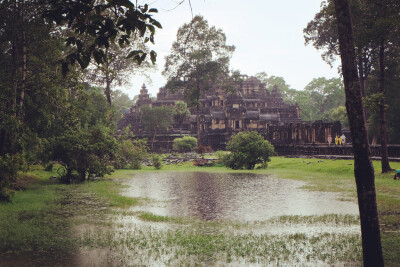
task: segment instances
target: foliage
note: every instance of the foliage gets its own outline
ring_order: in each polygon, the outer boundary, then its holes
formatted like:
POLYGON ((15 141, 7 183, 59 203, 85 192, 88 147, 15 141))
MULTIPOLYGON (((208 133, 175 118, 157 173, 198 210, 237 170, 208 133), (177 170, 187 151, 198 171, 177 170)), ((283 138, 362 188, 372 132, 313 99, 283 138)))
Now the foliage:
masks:
POLYGON ((3 157, 0 156, 0 201, 10 201, 13 194, 13 192, 10 188, 13 183, 17 180, 18 176, 18 172, 21 168, 24 162, 22 155, 18 154, 19 155, 10 155, 8 154, 3 157))
POLYGON ((303 91, 298 91, 294 97, 294 101, 298 103, 300 110, 300 117, 304 120, 308 121, 323 120, 331 121, 331 115, 332 111, 340 106, 344 106, 345 100, 344 92, 343 83, 340 78, 335 78, 327 79, 322 77, 322 78, 313 79, 305 88, 303 91))
POLYGON ((349 128, 349 124, 348 120, 347 113, 345 106, 340 106, 338 107, 332 110, 332 111, 330 115, 330 119, 333 121, 340 121, 342 128, 349 128))
POLYGON ((174 118, 176 122, 180 125, 186 120, 189 118, 190 114, 191 114, 189 109, 188 108, 186 103, 182 101, 176 101, 173 109, 174 111, 174 118))
POLYGON ((235 169, 241 169, 244 167, 247 169, 254 169, 255 165, 259 163, 265 163, 270 161, 270 157, 274 154, 274 147, 266 140, 260 135, 256 132, 253 131, 249 132, 240 132, 232 136, 230 140, 227 145, 227 150, 232 152, 226 157, 225 161, 225 165, 230 168, 235 169))
POLYGON ((162 157, 160 155, 156 154, 152 154, 151 157, 151 161, 153 165, 156 169, 161 169, 162 167, 162 157))
POLYGON ((129 167, 135 169, 140 169, 142 160, 147 157, 148 153, 147 152, 148 149, 147 144, 147 139, 138 139, 132 140, 134 141, 127 139, 129 140, 124 140, 121 142, 118 154, 119 154, 119 163, 121 168, 129 167))
POLYGON ((170 90, 183 90, 189 106, 195 106, 199 105, 199 99, 202 92, 216 86, 228 77, 229 69, 229 62, 231 55, 234 50, 234 46, 230 46, 226 44, 226 37, 222 30, 209 26, 207 21, 202 16, 195 16, 190 23, 185 24, 178 29, 176 40, 172 45, 171 54, 167 55, 163 73, 168 79, 166 87, 170 90))
POLYGON ((268 74, 264 72, 260 72, 254 76, 261 80, 260 81, 266 84, 266 88, 270 93, 274 88, 278 88, 283 97, 284 101, 290 103, 294 103, 294 96, 296 95, 297 91, 287 84, 283 77, 276 76, 272 75, 273 76, 268 76, 268 74))
POLYGON ((119 90, 114 90, 112 93, 112 101, 115 112, 114 120, 117 121, 121 119, 126 113, 134 104, 134 101, 126 94, 119 90))
MULTIPOLYGON (((107 51, 109 47, 117 42, 120 47, 130 44, 131 38, 139 38, 142 43, 154 42, 155 28, 161 28, 161 24, 152 17, 152 13, 156 13, 157 9, 149 8, 147 4, 142 6, 138 5, 135 6, 131 1, 98 1, 90 0, 82 2, 57 0, 50 1, 50 5, 44 13, 46 19, 63 27, 67 26, 74 34, 66 39, 66 45, 71 48, 62 65, 64 74, 69 71, 69 66, 78 62, 83 70, 89 65, 92 56, 98 64, 107 62, 108 58, 107 51)), ((128 58, 132 58, 139 64, 145 60, 147 54, 144 50, 136 48, 128 53, 128 58)), ((154 63, 156 59, 156 53, 152 50, 150 53, 151 61, 154 63)))
POLYGON ((197 146, 197 140, 195 137, 189 136, 185 136, 181 138, 175 138, 174 141, 173 145, 173 149, 178 151, 181 152, 189 152, 194 150, 197 146))
POLYGON ((173 109, 168 107, 156 107, 142 106, 141 109, 141 122, 144 126, 147 131, 153 134, 152 143, 152 147, 153 147, 156 134, 160 132, 166 131, 173 121, 173 109))
MULTIPOLYGON (((154 66, 146 60, 140 64, 131 60, 131 59, 127 57, 129 53, 130 47, 125 46, 121 47, 115 44, 110 44, 110 46, 105 49, 105 56, 104 62, 98 63, 92 59, 92 62, 85 71, 85 76, 88 81, 99 86, 103 86, 105 95, 107 99, 108 105, 112 103, 114 95, 112 89, 116 86, 129 85, 129 80, 136 75, 147 76, 147 74, 154 66)), ((140 49, 146 53, 148 49, 139 39, 132 39, 130 45, 140 49)))
POLYGON ((51 159, 59 162, 63 167, 65 172, 61 174, 60 180, 65 183, 69 183, 73 180, 83 181, 87 178, 89 179, 96 176, 100 177, 111 173, 111 168, 106 165, 113 159, 117 149, 117 143, 110 130, 103 126, 96 126, 91 128, 79 128, 73 131, 68 131, 61 136, 53 139, 50 146, 51 159))

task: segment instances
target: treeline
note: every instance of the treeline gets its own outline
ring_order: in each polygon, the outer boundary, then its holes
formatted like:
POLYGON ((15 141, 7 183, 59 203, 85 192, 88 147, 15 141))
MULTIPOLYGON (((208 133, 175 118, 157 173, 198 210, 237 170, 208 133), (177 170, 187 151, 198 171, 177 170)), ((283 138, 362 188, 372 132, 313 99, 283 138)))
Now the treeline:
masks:
POLYGON ((145 5, 137 6, 129 1, 76 1, 8 0, 0 2, 0 164, 0 199, 9 199, 11 194, 9 187, 17 178, 18 171, 29 169, 30 165, 40 162, 58 161, 64 167, 60 174, 62 182, 69 182, 73 179, 82 180, 109 173, 108 162, 117 156, 119 147, 114 135, 116 130, 116 123, 121 116, 133 103, 128 96, 118 91, 113 92, 111 87, 123 83, 127 76, 149 69, 156 60, 156 53, 148 49, 147 44, 154 42, 155 28, 161 28, 160 23, 152 18, 152 14, 158 11, 145 5))

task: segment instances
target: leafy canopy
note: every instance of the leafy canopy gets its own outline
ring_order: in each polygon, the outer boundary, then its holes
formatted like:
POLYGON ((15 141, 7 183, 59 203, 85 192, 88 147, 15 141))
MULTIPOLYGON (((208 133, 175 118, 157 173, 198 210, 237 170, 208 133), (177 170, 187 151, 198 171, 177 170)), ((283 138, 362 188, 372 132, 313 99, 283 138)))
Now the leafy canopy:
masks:
POLYGON ((226 166, 233 169, 240 169, 244 168, 249 169, 254 169, 255 165, 259 163, 266 167, 270 159, 274 152, 274 147, 258 133, 254 131, 249 132, 240 132, 232 136, 230 140, 227 145, 227 149, 232 153, 226 156, 225 162, 226 166))
MULTIPOLYGON (((130 38, 134 37, 142 39, 144 43, 150 42, 154 43, 154 37, 156 28, 161 28, 161 24, 151 16, 159 11, 154 8, 149 8, 148 4, 135 6, 130 0, 122 0, 118 1, 110 0, 103 1, 87 0, 75 1, 55 0, 50 2, 49 6, 44 13, 45 18, 61 26, 66 26, 73 31, 74 35, 70 36, 66 39, 66 43, 71 49, 62 65, 64 74, 69 71, 69 65, 74 65, 77 61, 84 70, 88 66, 92 56, 98 64, 107 61, 105 50, 113 43, 117 42, 119 46, 130 45, 130 38)), ((128 58, 132 58, 139 63, 146 59, 147 53, 140 49, 135 49, 128 54, 128 58)), ((150 53, 151 61, 154 63, 156 59, 156 53, 152 50, 150 53)))
POLYGON ((171 54, 166 57, 166 61, 163 73, 168 79, 167 88, 171 90, 176 90, 184 88, 184 92, 190 106, 196 106, 200 97, 202 92, 215 86, 225 78, 229 72, 229 63, 231 55, 235 48, 226 44, 226 37, 222 30, 215 27, 210 27, 205 19, 201 16, 195 16, 191 22, 183 25, 178 29, 176 40, 173 44, 171 50, 171 54))

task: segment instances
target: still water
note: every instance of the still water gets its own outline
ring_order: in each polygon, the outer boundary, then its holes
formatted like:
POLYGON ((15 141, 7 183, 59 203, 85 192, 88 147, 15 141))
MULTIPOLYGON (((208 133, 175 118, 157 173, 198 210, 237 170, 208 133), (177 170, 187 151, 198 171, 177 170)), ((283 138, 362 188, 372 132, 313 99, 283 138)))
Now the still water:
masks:
POLYGON ((156 201, 152 204, 140 207, 140 209, 159 215, 168 216, 187 216, 205 220, 215 220, 226 219, 238 221, 258 221, 267 220, 274 216, 293 215, 302 215, 345 214, 358 215, 358 208, 355 202, 337 200, 341 195, 334 193, 310 191, 300 188, 307 183, 298 181, 274 178, 273 176, 266 175, 235 173, 176 172, 178 173, 158 172, 156 173, 146 173, 138 174, 131 178, 123 181, 127 187, 122 194, 132 197, 145 197, 156 201))

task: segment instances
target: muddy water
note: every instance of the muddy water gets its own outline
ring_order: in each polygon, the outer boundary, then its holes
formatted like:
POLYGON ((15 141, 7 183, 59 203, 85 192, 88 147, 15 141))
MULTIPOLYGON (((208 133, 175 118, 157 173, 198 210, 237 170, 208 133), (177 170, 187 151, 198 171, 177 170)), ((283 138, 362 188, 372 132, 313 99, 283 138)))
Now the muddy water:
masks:
POLYGON ((266 220, 272 217, 286 215, 303 215, 344 214, 358 215, 358 208, 355 202, 337 200, 341 195, 325 192, 311 192, 300 188, 306 183, 298 181, 279 179, 267 175, 215 173, 192 172, 182 173, 146 173, 138 174, 131 178, 124 180, 124 184, 128 186, 122 194, 132 197, 145 197, 156 200, 155 203, 138 208, 158 215, 169 216, 187 216, 205 220, 215 220, 226 219, 238 221, 259 221, 266 220))

